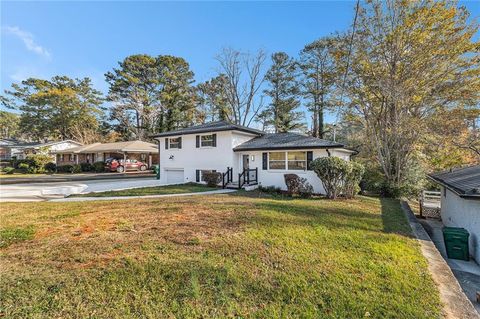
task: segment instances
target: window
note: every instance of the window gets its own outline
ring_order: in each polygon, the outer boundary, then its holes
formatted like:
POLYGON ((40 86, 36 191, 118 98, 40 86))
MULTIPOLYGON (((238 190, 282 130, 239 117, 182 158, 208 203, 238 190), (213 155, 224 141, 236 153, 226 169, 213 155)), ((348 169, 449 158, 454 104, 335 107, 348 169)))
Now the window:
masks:
POLYGON ((306 152, 288 152, 288 170, 306 170, 307 167, 307 163, 306 152))
POLYGON ((180 144, 181 142, 180 137, 176 137, 178 138, 169 138, 169 147, 173 149, 178 149, 180 148, 180 144))
POLYGON ((306 152, 268 152, 269 163, 269 170, 306 170, 307 166, 307 157, 306 152))
POLYGON ((269 169, 281 169, 285 170, 286 168, 285 158, 286 152, 270 152, 269 155, 269 169))
POLYGON ((213 143, 213 135, 202 135, 201 138, 201 147, 210 147, 214 146, 213 143))

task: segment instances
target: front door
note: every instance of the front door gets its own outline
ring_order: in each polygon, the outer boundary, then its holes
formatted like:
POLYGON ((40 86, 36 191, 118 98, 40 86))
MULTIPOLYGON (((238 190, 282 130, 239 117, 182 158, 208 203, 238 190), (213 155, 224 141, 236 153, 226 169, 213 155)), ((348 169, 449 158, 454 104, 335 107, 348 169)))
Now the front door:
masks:
POLYGON ((249 156, 248 154, 246 155, 242 155, 243 167, 244 171, 246 169, 249 169, 249 156))

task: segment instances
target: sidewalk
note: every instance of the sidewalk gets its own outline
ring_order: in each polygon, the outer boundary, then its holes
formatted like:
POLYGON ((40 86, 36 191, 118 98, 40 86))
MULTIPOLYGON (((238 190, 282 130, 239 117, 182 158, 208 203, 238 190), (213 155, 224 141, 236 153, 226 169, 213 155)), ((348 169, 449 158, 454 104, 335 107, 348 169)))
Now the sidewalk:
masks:
POLYGON ((474 260, 466 261, 451 259, 447 257, 442 231, 443 225, 441 221, 432 219, 424 219, 419 221, 425 229, 429 235, 442 256, 445 260, 451 269, 465 293, 474 306, 477 312, 480 314, 480 303, 476 302, 476 292, 480 290, 480 267, 474 260))
POLYGON ((172 194, 151 195, 137 196, 127 196, 105 197, 70 197, 68 198, 52 199, 48 201, 53 202, 74 202, 95 201, 101 201, 124 200, 136 199, 155 198, 169 197, 182 196, 206 195, 215 194, 222 194, 234 192, 238 190, 226 189, 215 190, 211 191, 190 193, 172 194))

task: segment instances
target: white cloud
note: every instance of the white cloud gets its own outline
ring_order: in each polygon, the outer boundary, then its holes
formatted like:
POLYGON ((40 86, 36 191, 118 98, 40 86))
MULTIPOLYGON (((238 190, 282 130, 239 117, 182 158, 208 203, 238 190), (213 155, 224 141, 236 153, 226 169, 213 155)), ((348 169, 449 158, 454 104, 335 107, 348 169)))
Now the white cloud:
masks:
POLYGON ((32 34, 28 32, 23 30, 16 26, 7 26, 3 28, 7 34, 11 34, 21 39, 28 50, 45 57, 48 58, 50 57, 50 54, 48 50, 47 50, 43 47, 35 42, 32 34))

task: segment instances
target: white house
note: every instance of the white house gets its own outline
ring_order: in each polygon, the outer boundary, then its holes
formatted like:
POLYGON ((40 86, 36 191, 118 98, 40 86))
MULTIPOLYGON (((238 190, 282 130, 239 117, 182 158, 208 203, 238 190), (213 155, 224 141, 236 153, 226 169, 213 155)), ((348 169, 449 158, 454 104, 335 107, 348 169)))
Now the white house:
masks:
POLYGON ((284 174, 293 173, 306 178, 313 187, 316 193, 324 193, 323 187, 320 180, 313 171, 308 169, 309 163, 316 158, 328 156, 337 156, 347 160, 357 151, 346 148, 343 144, 311 137, 296 133, 278 133, 272 134, 222 121, 161 133, 154 136, 159 144, 160 180, 165 183, 202 182, 202 172, 211 171, 222 172, 224 183, 231 187, 235 187, 256 184, 279 187, 285 190, 284 174))
MULTIPOLYGON (((2 159, 9 160, 13 158, 20 159, 24 159, 30 154, 36 154, 38 153, 50 155, 58 151, 60 151, 75 147, 81 146, 82 144, 78 142, 71 140, 54 141, 40 142, 24 142, 16 141, 9 143, 1 143, 6 140, 3 140, 0 144, 0 154, 2 154, 2 159)), ((55 157, 53 155, 51 160, 55 161, 55 157)))
POLYGON ((480 165, 468 167, 429 175, 430 178, 441 186, 441 216, 444 226, 459 227, 467 229, 470 233, 469 242, 470 255, 474 257, 476 261, 480 261, 480 165))

